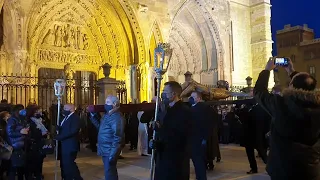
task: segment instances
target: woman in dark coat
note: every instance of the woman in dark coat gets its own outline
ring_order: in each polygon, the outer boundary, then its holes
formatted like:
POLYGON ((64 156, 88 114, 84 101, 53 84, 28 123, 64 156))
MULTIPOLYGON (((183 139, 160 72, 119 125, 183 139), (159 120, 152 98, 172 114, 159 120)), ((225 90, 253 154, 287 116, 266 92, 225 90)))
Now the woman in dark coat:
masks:
POLYGON ((13 107, 13 109, 12 116, 8 119, 8 123, 6 128, 8 137, 8 142, 13 148, 13 153, 11 156, 11 164, 9 176, 9 180, 15 180, 15 177, 17 173, 18 175, 18 180, 23 180, 23 177, 25 173, 25 138, 28 133, 29 129, 26 125, 24 121, 23 112, 24 106, 22 105, 17 105, 13 107))
POLYGON ((35 178, 37 180, 41 180, 42 178, 42 171, 41 173, 43 162, 45 155, 43 152, 42 148, 44 145, 44 136, 48 134, 48 131, 42 123, 42 113, 40 109, 37 105, 31 105, 26 108, 27 112, 26 120, 30 127, 27 143, 27 161, 28 167, 27 169, 28 173, 28 177, 31 179, 35 178))

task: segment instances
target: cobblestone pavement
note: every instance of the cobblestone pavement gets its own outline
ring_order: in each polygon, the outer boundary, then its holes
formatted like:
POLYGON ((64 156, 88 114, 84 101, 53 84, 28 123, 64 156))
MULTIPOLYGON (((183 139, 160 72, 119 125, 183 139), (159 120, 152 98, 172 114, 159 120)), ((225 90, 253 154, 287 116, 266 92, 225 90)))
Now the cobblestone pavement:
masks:
MULTIPOLYGON (((258 157, 257 159, 258 165, 260 170, 258 174, 254 175, 248 175, 245 173, 249 170, 249 166, 244 149, 236 145, 221 145, 222 161, 216 164, 214 171, 208 173, 208 180, 268 180, 270 179, 265 172, 265 167, 262 162, 258 157)), ((150 157, 144 157, 138 156, 136 152, 130 152, 125 149, 129 148, 125 148, 123 155, 126 159, 119 160, 118 165, 119 180, 148 180, 149 174, 150 161, 150 157)), ((79 154, 77 161, 80 171, 84 180, 104 180, 104 175, 102 162, 100 157, 88 150, 83 148, 79 154)), ((54 171, 55 163, 53 157, 47 157, 44 164, 44 171, 45 179, 53 179, 54 175, 54 171)), ((193 164, 191 162, 191 179, 194 180, 195 176, 193 168, 193 164)), ((60 175, 58 175, 58 176, 60 180, 60 175)))

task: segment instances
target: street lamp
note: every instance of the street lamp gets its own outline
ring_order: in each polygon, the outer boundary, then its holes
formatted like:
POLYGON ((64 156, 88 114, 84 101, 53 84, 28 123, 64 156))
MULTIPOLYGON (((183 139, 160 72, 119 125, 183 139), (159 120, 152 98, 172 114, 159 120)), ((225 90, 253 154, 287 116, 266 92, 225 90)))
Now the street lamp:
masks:
POLYGON ((125 81, 120 81, 116 88, 117 93, 119 97, 120 102, 124 104, 125 102, 126 104, 126 94, 125 96, 126 90, 127 90, 125 85, 125 81))
MULTIPOLYGON (((58 127, 60 124, 60 109, 62 96, 63 96, 65 91, 66 83, 64 79, 57 79, 54 84, 55 96, 57 96, 58 103, 57 112, 57 121, 56 123, 58 127)), ((58 164, 58 160, 57 162, 58 156, 58 142, 56 139, 56 145, 55 154, 56 158, 55 171, 55 180, 57 180, 57 176, 58 170, 57 172, 58 164)), ((56 131, 57 135, 59 133, 57 129, 56 131)))
MULTIPOLYGON (((157 122, 158 120, 159 105, 160 89, 162 77, 167 71, 169 66, 172 55, 173 49, 171 48, 169 43, 159 43, 155 49, 154 52, 154 69, 156 74, 157 84, 157 95, 155 113, 154 122, 157 122)), ((150 176, 150 180, 154 180, 155 162, 154 164, 155 156, 155 151, 154 149, 152 150, 151 163, 150 176)), ((156 140, 156 133, 154 129, 153 134, 153 140, 156 140)))

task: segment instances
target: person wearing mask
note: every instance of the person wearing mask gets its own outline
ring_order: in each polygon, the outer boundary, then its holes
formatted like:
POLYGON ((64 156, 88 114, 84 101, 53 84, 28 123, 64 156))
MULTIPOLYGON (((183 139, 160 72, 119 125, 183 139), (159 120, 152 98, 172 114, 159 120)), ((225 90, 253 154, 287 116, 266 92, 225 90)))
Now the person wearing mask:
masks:
POLYGON ((2 111, 4 112, 0 112, 0 136, 1 136, 3 140, 7 140, 7 134, 6 129, 8 120, 11 116, 9 112, 7 111, 2 111))
POLYGON ((193 124, 192 147, 192 155, 191 155, 193 163, 195 168, 196 178, 198 180, 206 180, 207 178, 206 173, 206 169, 207 169, 205 165, 207 164, 206 159, 206 150, 207 142, 209 135, 209 131, 213 130, 213 126, 211 130, 211 125, 214 120, 212 114, 213 110, 202 102, 202 95, 200 92, 194 91, 196 92, 192 92, 189 101, 191 108, 193 124))
POLYGON ((317 80, 312 76, 304 72, 299 73, 294 71, 292 61, 288 60, 288 65, 279 68, 284 68, 290 77, 291 81, 288 88, 282 91, 282 95, 272 94, 268 92, 268 86, 270 71, 277 67, 274 62, 276 58, 270 58, 265 69, 260 73, 254 89, 254 95, 257 102, 260 105, 272 116, 270 140, 270 149, 267 166, 267 171, 272 180, 311 179, 317 180, 320 179, 320 141, 319 137, 320 133, 320 123, 319 119, 320 113, 320 93, 315 91, 317 80))
POLYGON ((95 126, 98 130, 98 143, 97 147, 98 151, 97 154, 102 157, 103 165, 104 163, 104 168, 105 180, 118 180, 117 163, 120 154, 125 141, 124 136, 125 121, 122 114, 119 110, 120 106, 120 100, 115 96, 110 95, 106 98, 105 105, 105 114, 99 122, 99 120, 94 113, 91 113, 91 121, 95 126))
POLYGON ((8 142, 13 148, 13 152, 11 156, 11 164, 9 176, 9 180, 15 180, 16 174, 18 175, 18 180, 23 180, 23 179, 25 175, 26 155, 25 148, 25 138, 29 131, 29 128, 24 121, 25 117, 25 113, 24 106, 19 104, 20 105, 15 105, 12 110, 12 116, 8 119, 8 123, 6 129, 8 138, 8 142))
MULTIPOLYGON (((145 112, 144 111, 140 111, 137 113, 137 117, 139 121, 138 132, 138 140, 137 151, 139 155, 144 156, 148 156, 148 127, 147 123, 143 122, 141 121, 143 121, 142 117, 145 112)), ((141 103, 148 103, 145 101, 141 103)))
POLYGON ((155 180, 189 180, 190 172, 191 145, 192 121, 192 116, 190 108, 181 101, 180 96, 182 92, 182 89, 179 83, 174 81, 170 81, 165 83, 162 99, 163 103, 167 107, 165 112, 163 108, 161 110, 163 117, 159 116, 161 120, 155 124, 155 129, 157 132, 156 138, 157 137, 156 141, 152 141, 151 146, 153 148, 156 150, 155 171, 155 180))
POLYGON ((42 148, 44 145, 44 140, 45 136, 49 133, 45 126, 42 122, 42 117, 41 119, 42 114, 41 109, 36 105, 29 105, 26 109, 27 113, 26 114, 26 120, 30 127, 27 142, 27 165, 28 163, 27 171, 29 179, 33 179, 40 180, 42 179, 42 171, 43 161, 45 157, 45 155, 42 150, 42 148))
POLYGON ((66 104, 63 108, 63 114, 64 118, 60 123, 59 127, 58 128, 58 135, 54 138, 60 142, 60 161, 61 173, 62 179, 67 180, 81 180, 83 179, 80 174, 80 172, 77 165, 75 161, 78 153, 80 149, 79 139, 80 123, 80 119, 78 115, 74 113, 75 111, 75 106, 72 104, 66 104))
MULTIPOLYGON (((10 114, 8 111, 4 111, 0 112, 0 137, 3 142, 1 143, 7 143, 7 131, 6 133, 7 122, 11 115, 10 114)), ((10 165, 10 160, 1 159, 0 174, 0 180, 4 179, 3 178, 4 173, 6 173, 7 177, 9 175, 10 165)))

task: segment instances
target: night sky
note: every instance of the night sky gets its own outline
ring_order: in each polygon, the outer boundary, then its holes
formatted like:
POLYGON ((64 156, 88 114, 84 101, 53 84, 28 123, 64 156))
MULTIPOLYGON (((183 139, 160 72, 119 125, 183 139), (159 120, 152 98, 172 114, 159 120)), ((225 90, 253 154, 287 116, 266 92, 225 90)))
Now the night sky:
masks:
MULTIPOLYGON (((284 25, 289 24, 292 26, 308 24, 309 28, 314 29, 316 34, 316 38, 320 38, 320 0, 271 0, 272 8, 272 15, 271 19, 273 39, 275 42, 275 36, 277 30, 283 29, 284 25)), ((274 43, 273 50, 274 55, 276 55, 276 48, 274 43)))

